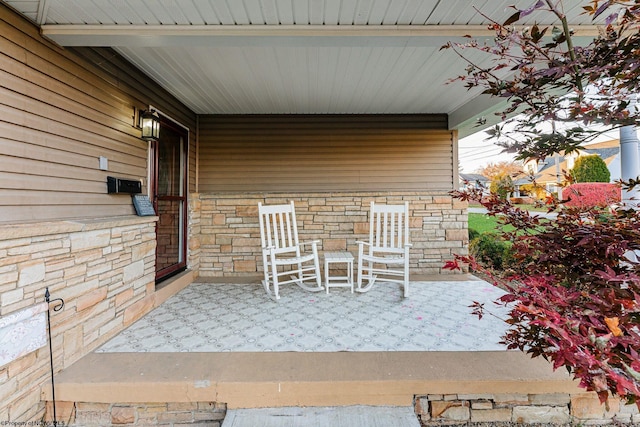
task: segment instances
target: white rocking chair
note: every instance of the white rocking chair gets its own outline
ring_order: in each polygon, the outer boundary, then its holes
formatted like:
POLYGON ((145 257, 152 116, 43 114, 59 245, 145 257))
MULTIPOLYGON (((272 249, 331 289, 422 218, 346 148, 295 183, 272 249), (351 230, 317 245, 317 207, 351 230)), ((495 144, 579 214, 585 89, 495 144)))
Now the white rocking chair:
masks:
POLYGON ((292 200, 289 204, 264 206, 258 202, 264 275, 263 285, 268 295, 276 301, 280 298, 279 293, 279 286, 284 284, 295 283, 307 291, 316 292, 324 289, 321 283, 321 278, 317 246, 318 241, 304 242, 299 242, 294 204, 292 200), (304 254, 301 248, 309 245, 311 252, 307 250, 304 254), (315 286, 309 286, 304 282, 314 282, 315 286), (284 278, 289 275, 289 279, 284 278))
POLYGON ((370 215, 369 242, 358 241, 357 292, 366 292, 370 290, 376 280, 403 284, 403 297, 409 296, 409 248, 413 245, 409 244, 409 227, 408 222, 409 214, 408 201, 401 205, 382 205, 371 202, 370 215), (363 278, 369 282, 362 287, 363 278), (378 279, 378 275, 385 276, 378 279))

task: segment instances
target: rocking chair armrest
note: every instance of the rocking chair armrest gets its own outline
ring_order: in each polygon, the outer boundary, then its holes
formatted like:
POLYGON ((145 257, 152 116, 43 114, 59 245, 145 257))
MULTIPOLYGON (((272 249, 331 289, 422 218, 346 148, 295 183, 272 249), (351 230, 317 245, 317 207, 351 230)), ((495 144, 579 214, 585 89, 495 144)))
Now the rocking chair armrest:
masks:
POLYGON ((309 241, 299 242, 300 247, 301 246, 310 245, 316 245, 320 243, 320 241, 318 240, 312 240, 314 241, 309 241))
MULTIPOLYGON (((356 241, 357 244, 362 245, 373 246, 371 243, 363 241, 356 241)), ((410 243, 406 243, 401 247, 405 248, 409 248, 413 246, 414 245, 410 243)))

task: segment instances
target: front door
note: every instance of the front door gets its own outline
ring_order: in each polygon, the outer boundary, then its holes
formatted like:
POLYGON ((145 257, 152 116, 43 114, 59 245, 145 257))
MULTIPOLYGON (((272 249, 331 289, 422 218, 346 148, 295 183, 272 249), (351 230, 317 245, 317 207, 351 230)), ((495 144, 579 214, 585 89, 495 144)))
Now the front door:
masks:
POLYGON ((154 169, 152 176, 154 180, 152 184, 154 205, 159 219, 156 229, 157 242, 156 255, 156 283, 186 268, 186 249, 187 223, 186 219, 187 205, 187 161, 188 131, 168 120, 161 118, 160 135, 158 142, 152 142, 152 152, 154 169))

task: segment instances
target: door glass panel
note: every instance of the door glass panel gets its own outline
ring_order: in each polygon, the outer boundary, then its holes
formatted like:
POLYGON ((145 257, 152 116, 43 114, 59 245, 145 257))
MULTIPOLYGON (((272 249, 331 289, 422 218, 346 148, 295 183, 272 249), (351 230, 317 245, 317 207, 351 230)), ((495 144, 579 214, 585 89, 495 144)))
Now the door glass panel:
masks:
POLYGON ((159 272, 176 267, 184 263, 184 232, 183 228, 184 212, 184 145, 182 135, 171 128, 162 128, 160 139, 157 146, 158 159, 156 200, 159 219, 157 227, 156 271, 159 272))
POLYGON ((163 129, 164 133, 159 143, 158 150, 159 154, 158 167, 158 196, 182 196, 183 183, 182 158, 182 139, 180 135, 170 129, 163 129))
POLYGON ((182 215, 182 202, 178 200, 166 200, 158 199, 158 210, 159 220, 157 228, 157 249, 156 266, 157 270, 162 270, 182 262, 182 240, 180 223, 180 219, 182 215))

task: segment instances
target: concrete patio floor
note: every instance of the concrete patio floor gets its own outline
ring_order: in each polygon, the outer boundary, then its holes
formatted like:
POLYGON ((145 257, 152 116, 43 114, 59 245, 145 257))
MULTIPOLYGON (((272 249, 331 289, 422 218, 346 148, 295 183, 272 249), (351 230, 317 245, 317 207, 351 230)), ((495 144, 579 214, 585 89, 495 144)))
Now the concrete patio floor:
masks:
POLYGON ((351 293, 348 288, 332 289, 330 293, 305 291, 294 284, 289 285, 281 290, 282 298, 277 302, 270 300, 260 284, 192 283, 97 350, 98 353, 128 352, 283 352, 293 351, 316 352, 360 351, 497 351, 506 349, 499 342, 507 325, 497 317, 507 317, 505 307, 494 306, 492 302, 503 294, 501 290, 472 276, 451 276, 450 280, 414 281, 410 283, 410 296, 403 299, 400 286, 392 283, 379 282, 367 293, 351 293), (481 319, 471 315, 470 304, 475 301, 483 303, 497 316, 486 316, 481 319))

